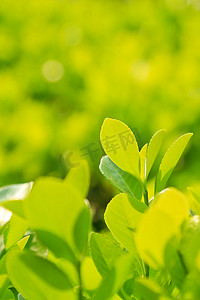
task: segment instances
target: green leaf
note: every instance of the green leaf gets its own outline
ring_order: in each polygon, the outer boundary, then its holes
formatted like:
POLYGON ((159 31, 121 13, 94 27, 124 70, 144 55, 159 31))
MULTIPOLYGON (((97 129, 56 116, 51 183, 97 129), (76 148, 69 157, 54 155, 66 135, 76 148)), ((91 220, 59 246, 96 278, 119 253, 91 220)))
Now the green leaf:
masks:
POLYGON ((71 285, 69 280, 66 275, 60 270, 51 262, 41 257, 31 253, 27 252, 22 252, 24 253, 19 254, 19 258, 25 266, 26 266, 35 274, 44 281, 50 286, 57 289, 63 290, 70 289, 71 285))
POLYGON ((94 290, 100 285, 101 281, 101 277, 97 270, 92 258, 87 256, 87 257, 84 258, 81 264, 81 276, 83 285, 85 289, 90 290, 94 290))
POLYGON ((181 289, 188 272, 185 264, 184 259, 181 253, 177 248, 177 245, 176 240, 174 237, 167 246, 165 252, 165 256, 166 268, 167 272, 169 272, 171 279, 174 285, 180 289, 181 289))
POLYGON ((19 184, 5 186, 1 188, 0 189, 0 205, 9 210, 13 212, 21 217, 24 217, 23 209, 22 204, 22 200, 23 200, 27 197, 30 192, 34 183, 30 182, 29 183, 19 184))
POLYGON ((149 265, 154 269, 163 268, 165 264, 165 250, 167 245, 170 240, 178 232, 173 221, 169 215, 163 211, 156 208, 149 208, 143 215, 137 228, 137 231, 135 235, 135 241, 138 252, 142 259, 149 265))
POLYGON ((22 250, 24 249, 27 244, 30 237, 30 235, 27 235, 24 237, 15 244, 22 250))
POLYGON ((186 299, 197 300, 199 299, 200 291, 200 278, 199 274, 193 273, 192 274, 188 274, 190 275, 186 277, 185 280, 184 284, 182 288, 182 293, 184 296, 184 300, 186 299))
POLYGON ((43 244, 45 246, 58 258, 65 258, 76 266, 77 264, 77 259, 74 253, 70 247, 62 238, 58 236, 53 233, 47 231, 41 230, 37 230, 37 235, 39 239, 43 244))
POLYGON ((18 300, 27 300, 20 294, 18 294, 18 300))
POLYGON ((3 274, 7 274, 6 265, 7 256, 9 255, 10 251, 13 251, 13 247, 15 250, 16 248, 21 250, 23 250, 29 238, 29 236, 27 236, 23 238, 15 244, 12 248, 8 249, 8 251, 3 253, 5 254, 1 257, 0 262, 0 274, 5 275, 3 274))
MULTIPOLYGON (((8 278, 7 274, 1 274, 0 277, 0 299, 8 299, 6 296, 5 298, 5 293, 7 293, 7 291, 6 291, 10 284, 9 278, 8 278)), ((14 299, 14 296, 13 298, 9 298, 10 299, 14 299)), ((12 294, 9 295, 12 296, 12 294)))
POLYGON ((107 206, 106 211, 104 217, 105 217, 105 221, 108 227, 117 241, 125 248, 130 252, 135 253, 134 235, 136 227, 141 218, 142 214, 147 208, 145 204, 135 199, 129 195, 125 194, 119 194, 113 198, 107 206))
POLYGON ((94 297, 94 300, 100 300, 105 299, 103 300, 109 299, 115 294, 119 291, 126 279, 131 267, 132 261, 132 257, 128 254, 126 254, 119 258, 115 264, 111 269, 107 275, 103 280, 94 297))
POLYGON ((28 224, 26 220, 23 219, 17 215, 13 214, 10 220, 7 231, 5 242, 5 248, 8 249, 21 239, 28 228, 28 224))
POLYGON ((14 295, 10 289, 11 288, 7 288, 1 296, 2 298, 0 299, 7 300, 15 300, 16 299, 14 295))
POLYGON ((199 187, 197 188, 193 188, 189 187, 188 190, 191 192, 192 196, 190 199, 190 206, 191 208, 195 213, 196 214, 200 215, 200 192, 199 187))
POLYGON ((189 208, 188 201, 184 194, 176 189, 174 188, 167 188, 161 192, 154 198, 153 202, 152 207, 156 207, 157 209, 161 210, 169 215, 172 219, 177 229, 178 229, 185 219, 187 219, 189 215, 189 208))
POLYGON ((157 157, 163 141, 164 137, 166 133, 166 130, 162 130, 164 129, 157 131, 153 136, 150 141, 149 144, 147 151, 147 155, 146 170, 146 176, 147 178, 153 165, 157 157))
POLYGON ((128 126, 122 122, 114 119, 106 118, 103 123, 101 130, 100 137, 103 148, 106 153, 114 163, 118 166, 123 170, 134 175, 139 178, 139 151, 138 147, 137 142, 134 135, 128 126))
POLYGON ((77 189, 77 190, 81 195, 84 199, 86 197, 89 189, 90 178, 89 169, 87 161, 81 161, 79 166, 75 168, 72 168, 65 179, 67 183, 77 189))
POLYGON ((118 191, 124 192, 130 194, 134 197, 139 200, 141 200, 142 196, 142 184, 140 180, 131 174, 124 171, 117 166, 108 156, 104 156, 101 160, 100 165, 100 170, 105 177, 117 188, 120 190, 118 191))
POLYGON ((110 233, 104 234, 100 234, 92 232, 90 239, 90 247, 92 258, 95 264, 97 269, 103 278, 104 277, 108 274, 108 273, 111 268, 114 264, 115 262, 124 252, 120 246, 110 233))
POLYGON ((146 158, 147 148, 148 144, 145 144, 140 151, 140 176, 142 181, 144 181, 146 177, 146 158))
POLYGON ((183 231, 180 243, 180 250, 185 263, 186 267, 189 271, 191 271, 195 270, 198 254, 200 247, 200 217, 196 215, 197 216, 195 216, 191 218, 184 224, 183 231))
POLYGON ((76 249, 74 244, 73 229, 75 225, 77 219, 80 213, 85 206, 83 198, 75 189, 74 187, 70 185, 64 180, 64 181, 54 178, 41 178, 37 180, 29 196, 24 201, 24 208, 25 214, 30 224, 31 228, 37 232, 39 230, 46 231, 54 234, 62 239, 76 252, 76 249))
POLYGON ((51 262, 33 254, 24 252, 22 254, 18 249, 13 249, 9 254, 7 258, 6 264, 8 275, 10 279, 15 287, 25 298, 30 299, 34 299, 41 300, 46 299, 50 300, 61 299, 76 299, 71 289, 71 285, 68 278, 66 274, 59 269, 51 262))
POLYGON ((86 252, 88 243, 89 235, 91 227, 91 213, 89 207, 84 207, 81 211, 75 223, 73 232, 74 234, 74 239, 76 246, 80 253, 80 254, 84 254, 86 252))
POLYGON ((163 189, 168 179, 173 171, 181 156, 190 139, 193 134, 192 133, 188 133, 179 137, 170 147, 165 154, 161 162, 156 180, 155 185, 155 191, 158 192, 163 189))
POLYGON ((187 199, 185 197, 182 193, 173 188, 170 188, 163 191, 154 199, 153 203, 150 208, 142 217, 137 229, 137 232, 135 236, 136 245, 139 253, 146 263, 156 269, 160 267, 164 267, 165 263, 165 254, 166 248, 168 243, 172 237, 177 235, 180 231, 181 225, 185 219, 187 219, 189 212, 187 199))
POLYGON ((159 300, 161 295, 165 294, 164 293, 160 285, 155 281, 154 281, 149 278, 139 278, 138 280, 137 278, 134 284, 133 295, 140 299, 149 300, 149 299, 154 300, 159 300))

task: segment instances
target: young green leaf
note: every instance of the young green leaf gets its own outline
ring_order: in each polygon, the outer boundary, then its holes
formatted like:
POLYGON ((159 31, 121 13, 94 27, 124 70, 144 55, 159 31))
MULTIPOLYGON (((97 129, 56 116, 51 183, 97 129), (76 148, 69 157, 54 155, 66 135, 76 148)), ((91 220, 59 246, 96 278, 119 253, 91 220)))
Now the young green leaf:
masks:
POLYGON ((115 264, 111 269, 107 275, 103 280, 94 297, 94 300, 100 300, 104 299, 105 300, 110 299, 113 295, 117 293, 123 285, 123 284, 126 279, 131 267, 132 261, 132 257, 128 254, 126 254, 119 258, 115 264))
POLYGON ((6 300, 8 299, 14 299, 14 297, 12 298, 13 295, 9 293, 10 297, 11 296, 10 298, 7 297, 8 290, 9 284, 10 286, 10 281, 7 275, 8 274, 1 274, 0 277, 0 299, 4 299, 6 300))
POLYGON ((46 283, 50 286, 56 289, 61 290, 66 290, 71 288, 71 285, 69 280, 65 273, 64 273, 59 269, 51 262, 46 259, 45 259, 30 252, 21 252, 18 257, 20 261, 22 261, 23 264, 28 267, 31 272, 32 272, 40 278, 46 283))
POLYGON ((133 198, 129 195, 121 193, 114 197, 107 206, 106 211, 104 216, 106 224, 117 241, 125 248, 130 252, 135 253, 134 233, 137 225, 143 213, 147 208, 145 204, 133 198))
POLYGON ((146 177, 146 158, 147 148, 148 144, 145 144, 140 151, 140 176, 142 181, 144 181, 146 177))
POLYGON ((16 246, 20 247, 18 248, 22 250, 23 250, 27 244, 30 237, 30 235, 27 235, 24 237, 16 243, 16 246))
POLYGON ((146 171, 146 176, 147 178, 153 165, 155 161, 161 147, 164 137, 166 133, 166 130, 160 130, 156 132, 151 139, 148 146, 147 153, 146 171))
POLYGON ((144 261, 153 268, 157 269, 164 267, 165 263, 165 251, 167 244, 170 240, 177 232, 175 225, 169 215, 162 211, 158 209, 154 208, 150 208, 142 217, 137 229, 135 236, 135 243, 139 254, 144 261))
POLYGON ((97 270, 95 265, 91 257, 86 256, 83 260, 81 266, 81 276, 83 285, 85 289, 90 290, 94 290, 99 287, 102 278, 97 270))
POLYGON ((14 249, 21 250, 23 250, 25 246, 26 245, 29 238, 29 235, 27 235, 27 236, 18 241, 12 248, 8 249, 8 251, 3 253, 5 254, 1 257, 0 262, 0 274, 7 274, 6 265, 7 258, 10 252, 14 250, 15 251, 14 249))
POLYGON ((51 262, 33 254, 24 252, 25 253, 20 252, 17 248, 13 249, 13 250, 9 252, 6 262, 6 266, 9 278, 12 282, 16 288, 25 298, 30 299, 35 299, 40 300, 47 299, 51 300, 58 299, 70 299, 75 300, 76 298, 73 292, 72 293, 71 285, 67 276, 64 272, 59 269, 51 262))
POLYGON ((117 166, 108 156, 104 156, 101 160, 99 168, 102 173, 118 190, 122 192, 127 193, 139 200, 141 200, 142 196, 142 184, 140 180, 131 174, 124 171, 117 166))
POLYGON ((188 201, 184 194, 176 189, 174 188, 167 188, 161 192, 155 197, 153 201, 152 208, 156 207, 158 209, 168 214, 172 219, 177 229, 178 229, 185 219, 187 219, 189 215, 189 208, 188 201))
POLYGON ((89 189, 90 178, 89 169, 87 161, 82 161, 79 166, 70 170, 65 179, 68 184, 76 188, 77 190, 81 195, 84 199, 86 197, 89 189))
POLYGON ((5 242, 4 240, 6 250, 8 249, 21 239, 28 228, 28 222, 17 215, 13 214, 10 220, 8 228, 8 233, 7 231, 5 242))
POLYGON ((35 230, 35 231, 40 230, 49 232, 54 234, 64 240, 69 246, 71 248, 76 251, 74 243, 73 230, 75 223, 81 211, 85 206, 85 204, 82 196, 76 191, 74 187, 68 184, 65 180, 61 180, 54 178, 41 178, 36 181, 33 189, 28 197, 24 201, 24 208, 25 214, 30 224, 31 228, 35 230))
POLYGON ((53 233, 43 230, 37 230, 37 236, 39 239, 43 244, 45 246, 58 258, 63 258, 69 261, 74 265, 77 266, 77 259, 74 252, 73 251, 67 243, 67 242, 60 237, 56 235, 53 233))
POLYGON ((179 160, 192 135, 194 135, 192 133, 188 133, 179 137, 170 147, 165 154, 161 162, 156 180, 155 185, 155 192, 158 192, 163 189, 163 188, 171 174, 179 160))
POLYGON ((114 264, 115 262, 124 252, 120 246, 110 233, 104 234, 100 234, 92 232, 90 239, 90 248, 92 257, 97 269, 103 278, 104 277, 108 274, 108 273, 111 268, 114 264))
POLYGON ((128 126, 122 122, 114 119, 106 118, 103 123, 101 130, 100 136, 101 142, 105 152, 110 158, 113 162, 123 170, 134 175, 139 178, 139 151, 138 147, 137 142, 134 135, 128 126))
POLYGON ((77 248, 81 255, 82 253, 82 255, 86 252, 88 243, 89 235, 91 227, 91 214, 90 210, 86 205, 81 211, 75 223, 73 232, 74 236, 74 240, 77 248))
POLYGON ((167 244, 171 238, 180 232, 180 227, 183 222, 189 215, 189 209, 187 200, 185 196, 180 192, 173 188, 168 188, 160 193, 153 201, 153 203, 148 211, 143 216, 141 220, 137 229, 136 238, 136 245, 140 255, 149 265, 155 268, 163 267, 165 262, 165 252, 167 244))

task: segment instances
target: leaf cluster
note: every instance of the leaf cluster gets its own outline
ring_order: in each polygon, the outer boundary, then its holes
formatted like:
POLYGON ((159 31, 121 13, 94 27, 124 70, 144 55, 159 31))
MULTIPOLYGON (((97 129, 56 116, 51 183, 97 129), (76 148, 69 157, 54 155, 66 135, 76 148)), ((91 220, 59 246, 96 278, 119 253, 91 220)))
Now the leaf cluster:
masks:
POLYGON ((101 129, 101 142, 106 154, 101 160, 100 169, 104 176, 120 191, 107 205, 104 217, 108 231, 101 233, 92 232, 92 212, 89 203, 86 199, 89 187, 89 173, 87 164, 83 162, 79 167, 72 169, 64 180, 48 177, 40 178, 34 183, 7 186, 0 189, 0 202, 2 209, 6 209, 5 221, 1 226, 0 291, 1 299, 25 299, 29 300, 56 299, 85 299, 104 300, 108 299, 163 300, 177 299, 186 300, 198 300, 200 293, 200 196, 196 190, 191 189, 192 198, 174 188, 165 188, 167 181, 178 162, 192 135, 188 133, 181 136, 171 145, 164 155, 158 169, 157 175, 153 183, 154 189, 151 199, 149 195, 152 184, 149 175, 161 148, 165 134, 165 130, 159 130, 146 145, 139 149, 135 136, 128 126, 120 121, 106 118, 101 129))

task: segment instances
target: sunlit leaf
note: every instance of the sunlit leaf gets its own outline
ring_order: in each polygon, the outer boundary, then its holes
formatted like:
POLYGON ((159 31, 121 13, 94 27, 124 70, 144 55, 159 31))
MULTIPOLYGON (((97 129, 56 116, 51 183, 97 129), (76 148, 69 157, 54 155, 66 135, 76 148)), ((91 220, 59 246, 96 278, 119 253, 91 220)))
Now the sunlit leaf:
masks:
POLYGON ((30 235, 27 235, 24 237, 15 244, 22 250, 24 249, 30 237, 30 235))
POLYGON ((175 225, 177 229, 182 223, 189 215, 189 206, 188 201, 184 194, 174 188, 167 188, 158 194, 155 198, 152 206, 155 207, 169 215, 172 218, 175 225))
POLYGON ((105 221, 108 227, 117 241, 125 248, 129 251, 135 254, 134 236, 136 227, 142 215, 146 208, 145 204, 137 200, 126 194, 119 194, 113 198, 107 206, 106 211, 104 217, 105 217, 105 221))
POLYGON ((119 189, 119 191, 131 194, 134 197, 139 200, 141 200, 142 194, 142 184, 140 180, 131 174, 124 171, 117 166, 108 156, 104 156, 101 160, 100 165, 100 170, 103 174, 115 187, 119 189))
POLYGON ((161 162, 156 180, 155 187, 155 191, 158 192, 162 190, 171 174, 179 160, 192 135, 194 135, 192 133, 188 133, 179 137, 170 147, 165 154, 161 162))
POLYGON ((88 290, 93 290, 95 289, 100 285, 101 281, 101 277, 99 274, 93 261, 92 258, 87 256, 88 257, 85 257, 81 265, 81 273, 83 284, 84 287, 88 290))
POLYGON ((134 135, 128 126, 122 122, 114 119, 106 118, 103 123, 101 130, 100 136, 102 145, 106 153, 114 163, 118 166, 123 170, 134 175, 134 176, 139 177, 139 152, 137 142, 134 135))
POLYGON ((147 178, 153 165, 157 157, 163 141, 164 137, 166 133, 166 130, 159 130, 154 134, 149 143, 147 151, 147 155, 146 172, 146 176, 147 178))
POLYGON ((137 229, 135 236, 135 240, 136 246, 140 255, 144 261, 152 267, 156 269, 162 267, 164 267, 165 263, 164 256, 165 258, 165 251, 167 244, 172 237, 177 233, 176 227, 173 221, 169 215, 161 210, 154 208, 150 208, 142 217, 137 229))
POLYGON ((73 186, 69 185, 64 179, 64 181, 54 178, 41 178, 36 181, 33 189, 28 197, 24 201, 24 209, 26 216, 29 221, 31 228, 37 232, 37 230, 42 231, 46 231, 56 235, 62 239, 72 248, 74 247, 73 229, 75 225, 77 219, 79 215, 82 210, 86 205, 83 199, 79 193, 75 190, 73 186))
POLYGON ((142 181, 144 181, 146 176, 146 160, 147 148, 148 144, 145 144, 140 151, 140 176, 142 181))

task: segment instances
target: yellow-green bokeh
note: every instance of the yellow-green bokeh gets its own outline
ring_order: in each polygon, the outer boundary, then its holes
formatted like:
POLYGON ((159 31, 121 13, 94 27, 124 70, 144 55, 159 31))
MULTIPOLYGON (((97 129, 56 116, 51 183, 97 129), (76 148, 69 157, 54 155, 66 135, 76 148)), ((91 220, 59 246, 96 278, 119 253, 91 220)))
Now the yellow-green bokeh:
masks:
POLYGON ((195 133, 191 145, 179 166, 180 170, 171 180, 171 184, 187 186, 194 180, 200 179, 200 160, 199 156, 200 146, 199 134, 200 122, 200 8, 199 1, 191 0, 145 0, 139 1, 101 0, 32 0, 26 1, 2 0, 0 14, 0 165, 0 181, 1 185, 32 180, 42 175, 64 176, 66 171, 63 165, 62 153, 66 151, 78 151, 93 142, 95 158, 91 165, 94 191, 91 197, 98 193, 102 198, 98 165, 101 154, 99 140, 100 127, 105 117, 112 117, 122 120, 132 128, 138 140, 140 147, 147 142, 155 131, 164 127, 169 131, 166 146, 182 133, 191 131, 195 133))

